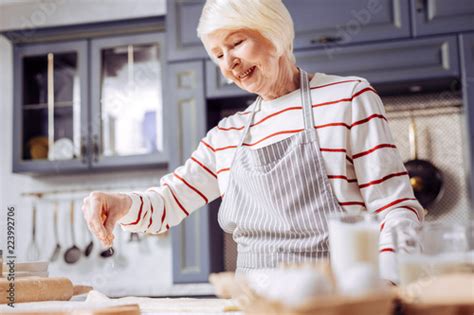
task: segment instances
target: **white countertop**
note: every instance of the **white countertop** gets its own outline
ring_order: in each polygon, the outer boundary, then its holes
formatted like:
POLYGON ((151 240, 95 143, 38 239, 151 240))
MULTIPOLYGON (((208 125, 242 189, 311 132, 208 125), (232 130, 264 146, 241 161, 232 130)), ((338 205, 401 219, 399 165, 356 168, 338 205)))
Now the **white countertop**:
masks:
POLYGON ((235 305, 232 300, 220 299, 216 298, 212 299, 182 298, 157 298, 135 297, 127 297, 116 299, 112 299, 97 291, 93 290, 81 301, 81 297, 76 297, 70 301, 51 301, 23 303, 16 303, 14 309, 6 305, 0 305, 0 314, 13 313, 19 311, 73 311, 77 311, 81 309, 101 308, 109 306, 132 304, 137 304, 140 306, 141 314, 198 314, 207 315, 211 314, 242 315, 242 312, 235 311, 235 305))

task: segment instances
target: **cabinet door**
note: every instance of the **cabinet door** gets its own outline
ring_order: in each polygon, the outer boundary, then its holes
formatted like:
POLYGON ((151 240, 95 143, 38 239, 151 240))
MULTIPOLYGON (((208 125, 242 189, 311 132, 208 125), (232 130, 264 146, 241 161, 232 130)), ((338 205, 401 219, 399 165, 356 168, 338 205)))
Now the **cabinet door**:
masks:
POLYGON ((167 136, 171 128, 169 123, 167 107, 162 97, 165 91, 162 87, 165 80, 164 34, 160 33, 143 34, 91 40, 91 99, 92 167, 97 168, 159 166, 164 164, 168 161, 169 145, 167 136))
POLYGON ((470 0, 458 0, 454 1, 438 0, 411 0, 411 9, 413 17, 413 32, 415 36, 457 32, 472 30, 474 30, 474 1, 470 0))
POLYGON ((343 44, 408 37, 410 36, 409 13, 408 2, 404 0, 380 0, 376 1, 358 0, 283 0, 293 19, 295 31, 295 40, 294 45, 295 49, 309 47, 319 47, 331 44, 343 44))
MULTIPOLYGON (((206 110, 203 80, 204 76, 203 61, 169 64, 169 75, 168 88, 172 91, 167 98, 173 110, 176 134, 173 151, 177 153, 170 164, 173 169, 182 164, 189 158, 206 132, 206 110)), ((197 282, 206 282, 211 271, 210 238, 209 222, 210 218, 209 206, 205 206, 192 214, 177 226, 172 228, 173 272, 174 283, 197 282)))
POLYGON ((462 69, 463 101, 466 114, 466 136, 468 140, 468 144, 466 147, 468 159, 468 169, 470 170, 469 179, 470 187, 471 205, 474 205, 474 129, 474 33, 467 34, 461 34, 460 39, 462 69))
POLYGON ((459 69, 457 40, 455 36, 401 41, 379 44, 370 44, 351 47, 338 47, 334 49, 321 49, 309 52, 303 52, 296 54, 297 64, 308 72, 320 72, 341 75, 354 75, 364 77, 372 83, 391 83, 409 81, 456 77, 459 77, 459 69))
POLYGON ((168 49, 168 60, 173 61, 180 60, 204 58, 208 56, 200 40, 197 36, 196 30, 205 0, 167 0, 167 15, 166 22, 168 49))
POLYGON ((88 76, 87 41, 72 41, 59 43, 19 45, 14 47, 14 117, 13 150, 13 172, 47 173, 52 174, 62 172, 83 170, 88 168, 89 164, 86 150, 88 145, 88 76))

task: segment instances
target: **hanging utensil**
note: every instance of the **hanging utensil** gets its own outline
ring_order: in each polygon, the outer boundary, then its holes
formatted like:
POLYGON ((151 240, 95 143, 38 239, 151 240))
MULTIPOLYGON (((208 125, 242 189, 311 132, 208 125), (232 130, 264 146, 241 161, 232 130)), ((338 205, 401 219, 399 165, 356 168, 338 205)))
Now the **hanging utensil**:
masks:
POLYGON ((51 256, 49 260, 52 262, 56 261, 58 258, 61 250, 61 246, 59 242, 58 231, 58 201, 55 201, 54 204, 53 224, 53 225, 55 241, 56 245, 51 256))
POLYGON ((38 245, 36 241, 36 201, 33 202, 32 211, 32 238, 30 243, 27 248, 27 260, 30 261, 37 261, 39 258, 40 254, 38 245))
POLYGON ((90 241, 86 247, 84 251, 85 258, 86 257, 88 257, 91 253, 93 249, 94 242, 93 241, 92 235, 90 233, 88 229, 87 230, 87 234, 89 235, 90 241))
POLYGON ((411 158, 412 159, 404 163, 410 178, 410 182, 414 192, 415 196, 422 206, 425 208, 441 198, 443 189, 443 176, 439 169, 430 162, 426 160, 418 159, 417 145, 416 126, 413 116, 410 116, 409 137, 411 158))
POLYGON ((72 264, 78 261, 81 255, 81 250, 76 246, 74 228, 74 200, 71 200, 70 207, 70 213, 71 233, 71 237, 73 245, 64 253, 64 259, 66 263, 71 264, 72 264))
POLYGON ((83 232, 85 228, 85 233, 88 237, 89 241, 86 246, 84 250, 84 256, 87 257, 90 255, 93 249, 94 245, 92 234, 90 232, 86 224, 85 225, 85 221, 80 221, 82 222, 83 232))

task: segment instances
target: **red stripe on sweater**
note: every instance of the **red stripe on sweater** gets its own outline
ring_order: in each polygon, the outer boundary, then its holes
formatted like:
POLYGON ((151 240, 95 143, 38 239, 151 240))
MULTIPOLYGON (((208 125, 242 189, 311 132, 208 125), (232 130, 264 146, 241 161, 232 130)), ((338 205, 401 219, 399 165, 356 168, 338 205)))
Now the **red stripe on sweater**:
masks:
POLYGON ((380 252, 394 252, 396 251, 392 248, 386 247, 388 248, 383 248, 378 251, 380 252))
POLYGON ((335 123, 330 123, 321 125, 317 125, 313 127, 317 129, 329 127, 342 126, 348 129, 349 129, 352 127, 342 122, 337 122, 335 123))
POLYGON ((191 160, 198 164, 200 166, 205 170, 211 175, 216 178, 217 178, 217 175, 213 172, 207 167, 202 163, 200 161, 193 157, 191 157, 191 160))
POLYGON ((383 222, 380 227, 380 233, 382 231, 385 225, 385 222, 383 222))
POLYGON ((214 152, 216 151, 212 146, 205 142, 206 141, 201 140, 200 142, 210 149, 210 150, 214 152))
POLYGON ((362 189, 371 186, 379 184, 391 178, 401 176, 408 175, 408 173, 406 172, 401 172, 397 173, 393 173, 383 177, 383 178, 376 180, 363 184, 359 185, 359 188, 362 189))
POLYGON ((183 182, 183 183, 195 192, 202 198, 203 198, 206 204, 208 203, 208 200, 206 196, 202 193, 195 187, 186 181, 183 177, 179 176, 175 171, 173 174, 173 175, 183 182))
POLYGON ((414 212, 418 220, 420 221, 420 218, 418 212, 414 209, 408 206, 403 206, 399 208, 403 208, 411 211, 414 212))
POLYGON ((348 201, 346 202, 339 202, 339 205, 344 206, 359 205, 365 207, 365 203, 364 202, 354 201, 348 201))
POLYGON ((175 194, 169 185, 165 183, 164 186, 167 186, 169 189, 174 199, 178 205, 180 209, 184 212, 186 216, 189 216, 189 212, 185 209, 179 201, 175 194))
POLYGON ((378 209, 373 212, 378 213, 396 204, 409 200, 417 200, 414 198, 401 198, 403 199, 398 199, 378 209))
POLYGON ((376 92, 373 88, 369 87, 367 87, 356 93, 349 98, 344 98, 337 100, 325 102, 324 103, 314 104, 312 106, 313 108, 318 107, 324 106, 331 105, 343 102, 352 102, 354 98, 366 92, 372 92, 376 93, 376 92))
POLYGON ((348 179, 346 176, 342 175, 328 175, 328 178, 331 179, 343 179, 350 183, 353 182, 357 182, 357 179, 348 179))
POLYGON ((154 209, 152 203, 151 205, 151 201, 150 200, 151 214, 148 226, 147 227, 148 230, 152 224, 153 220, 152 220, 154 209))
POLYGON ((373 114, 368 117, 364 119, 357 121, 353 123, 352 124, 350 128, 354 127, 355 126, 363 124, 375 118, 383 119, 383 120, 387 121, 387 120, 383 115, 377 114, 373 114))
POLYGON ((339 84, 350 82, 361 82, 361 80, 343 80, 345 81, 340 81, 327 84, 313 87, 310 88, 312 89, 317 89, 326 87, 339 84))
POLYGON ((169 224, 166 224, 166 228, 168 231, 170 227, 169 224))
POLYGON ((230 168, 224 168, 219 170, 218 169, 217 174, 220 174, 222 172, 230 171, 230 168))
POLYGON ((163 206, 163 212, 161 220, 161 224, 163 224, 166 217, 166 206, 163 206))
POLYGON ((392 144, 380 144, 370 149, 353 155, 352 157, 353 159, 357 159, 358 158, 369 154, 379 149, 386 148, 396 148, 396 146, 392 144))
MULTIPOLYGON (((278 115, 288 111, 295 110, 300 110, 303 108, 300 106, 296 106, 292 107, 289 107, 282 110, 278 111, 263 118, 257 122, 250 125, 250 127, 253 127, 262 123, 270 118, 271 118, 278 115)), ((224 131, 235 130, 240 130, 244 129, 244 126, 238 127, 219 127, 218 125, 218 130, 224 131)))
POLYGON ((287 130, 274 133, 267 136, 253 143, 245 143, 242 145, 249 146, 253 146, 269 138, 282 134, 286 134, 297 133, 302 131, 305 129, 298 129, 296 130, 287 130))
MULTIPOLYGON (((347 150, 343 148, 320 148, 320 151, 323 152, 338 152, 347 153, 347 150)), ((353 159, 346 155, 345 157, 348 162, 352 164, 353 164, 353 159)))
POLYGON ((141 203, 138 215, 136 220, 133 222, 126 224, 121 224, 125 226, 135 225, 139 222, 141 218, 141 214, 143 210, 143 203, 144 205, 143 197, 139 195, 138 195, 140 198, 141 203))
POLYGON ((347 151, 346 149, 342 148, 320 148, 320 151, 325 152, 341 152, 346 153, 347 151))

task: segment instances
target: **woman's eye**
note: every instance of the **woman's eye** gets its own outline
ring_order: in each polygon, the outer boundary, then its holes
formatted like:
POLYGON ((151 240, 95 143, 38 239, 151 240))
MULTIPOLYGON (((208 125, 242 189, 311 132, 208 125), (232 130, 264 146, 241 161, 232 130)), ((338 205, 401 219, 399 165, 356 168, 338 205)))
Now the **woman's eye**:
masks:
POLYGON ((224 55, 220 54, 216 56, 217 59, 221 59, 223 56, 224 55))
POLYGON ((243 41, 244 40, 240 40, 236 42, 235 41, 234 46, 236 46, 240 45, 243 41))

